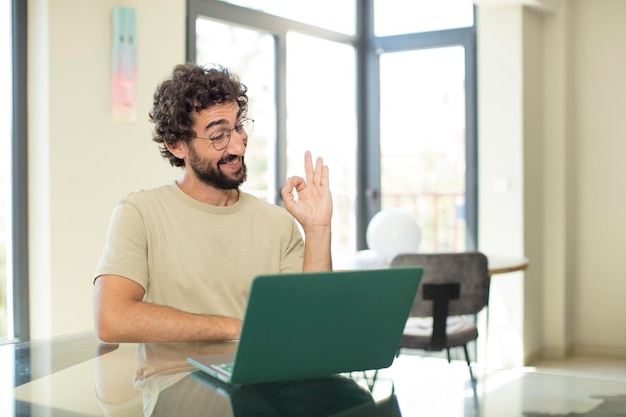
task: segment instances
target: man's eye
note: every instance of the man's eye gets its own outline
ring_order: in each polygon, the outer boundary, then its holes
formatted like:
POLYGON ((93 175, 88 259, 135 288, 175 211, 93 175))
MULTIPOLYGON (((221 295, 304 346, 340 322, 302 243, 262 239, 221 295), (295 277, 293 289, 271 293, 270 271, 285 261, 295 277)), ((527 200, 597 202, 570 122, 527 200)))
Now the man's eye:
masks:
POLYGON ((220 131, 211 137, 211 140, 214 142, 218 142, 218 143, 222 141, 227 137, 227 133, 226 130, 222 130, 220 131))

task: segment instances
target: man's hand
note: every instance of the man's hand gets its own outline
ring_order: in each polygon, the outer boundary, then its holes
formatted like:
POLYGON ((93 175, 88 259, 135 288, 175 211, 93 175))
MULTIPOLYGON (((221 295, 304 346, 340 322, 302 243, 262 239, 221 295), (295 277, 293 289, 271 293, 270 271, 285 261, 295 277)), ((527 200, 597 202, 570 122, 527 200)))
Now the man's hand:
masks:
POLYGON ((305 174, 306 180, 297 176, 290 177, 281 191, 282 197, 286 208, 302 226, 305 234, 305 241, 303 271, 323 271, 332 269, 331 241, 332 198, 329 186, 329 171, 327 166, 323 165, 323 159, 318 156, 314 169, 311 154, 308 150, 305 154, 305 174))
POLYGON ((281 194, 286 208, 296 219, 303 227, 305 234, 316 229, 321 228, 329 227, 331 223, 332 211, 332 198, 329 186, 329 171, 328 166, 324 165, 321 157, 317 157, 314 169, 311 154, 308 150, 305 154, 305 171, 306 181, 303 177, 295 176, 288 178, 286 183, 282 189, 281 194))

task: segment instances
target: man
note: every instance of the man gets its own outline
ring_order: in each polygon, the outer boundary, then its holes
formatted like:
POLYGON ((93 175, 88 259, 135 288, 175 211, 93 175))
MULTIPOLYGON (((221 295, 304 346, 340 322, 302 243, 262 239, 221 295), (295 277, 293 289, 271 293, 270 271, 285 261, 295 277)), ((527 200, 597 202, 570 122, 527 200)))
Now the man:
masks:
POLYGON ((153 140, 160 144, 161 155, 184 170, 182 178, 172 184, 129 194, 118 203, 112 215, 105 247, 95 275, 95 318, 97 334, 104 342, 160 342, 238 339, 250 284, 255 275, 266 273, 331 270, 332 266, 330 245, 332 205, 328 169, 319 157, 314 164, 310 152, 305 152, 305 178, 295 176, 288 179, 281 192, 286 209, 264 202, 239 189, 246 178, 245 153, 253 121, 247 118, 247 88, 225 68, 205 68, 192 64, 175 66, 171 78, 157 86, 150 118, 155 125, 153 140), (302 238, 294 218, 301 224, 306 240, 302 238))

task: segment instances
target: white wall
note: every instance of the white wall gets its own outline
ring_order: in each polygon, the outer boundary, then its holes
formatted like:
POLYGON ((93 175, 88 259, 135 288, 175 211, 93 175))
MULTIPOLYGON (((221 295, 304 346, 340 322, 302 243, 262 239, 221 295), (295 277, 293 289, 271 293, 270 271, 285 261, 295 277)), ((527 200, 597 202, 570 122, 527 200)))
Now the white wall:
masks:
MULTIPOLYGON (((621 183, 626 173, 623 121, 626 110, 626 2, 622 0, 484 0, 478 3, 480 246, 488 252, 527 255, 532 263, 527 272, 494 277, 491 317, 495 330, 488 335, 511 364, 544 354, 558 356, 571 352, 626 356, 625 302, 626 288, 622 265, 626 221, 621 216, 626 199, 621 183), (509 179, 509 192, 498 192, 492 183, 500 178, 509 179)), ((175 179, 179 173, 162 160, 150 136, 151 124, 146 121, 154 88, 185 55, 185 0, 29 0, 29 159, 31 306, 32 338, 41 338, 92 329, 92 275, 103 245, 109 216, 116 201, 128 191, 155 186, 175 179), (137 9, 139 61, 139 75, 135 93, 138 118, 135 123, 112 123, 109 96, 110 80, 111 10, 117 4, 137 9)))
POLYGON ((622 0, 580 0, 572 3, 572 55, 574 96, 571 123, 575 150, 568 173, 575 181, 573 222, 569 226, 575 230, 571 251, 573 279, 573 308, 572 322, 574 350, 583 353, 601 353, 626 356, 626 285, 624 265, 626 222, 624 217, 626 166, 624 159, 626 152, 626 134, 624 130, 626 115, 626 3, 622 0))
MULTIPOLYGON (((523 64, 521 34, 523 30, 521 6, 511 7, 481 7, 477 16, 478 84, 479 226, 479 249, 490 254, 505 254, 513 256, 524 256, 524 173, 523 64), (500 182, 508 184, 508 191, 494 185, 500 182)), ((522 273, 513 273, 494 277, 491 283, 488 342, 487 353, 488 365, 493 366, 518 364, 522 355, 524 282, 522 273), (495 352, 499 352, 497 360, 493 360, 495 352)))
POLYGON ((109 216, 116 201, 127 192, 158 185, 174 180, 180 173, 160 157, 157 145, 151 141, 151 125, 147 120, 155 86, 168 75, 174 65, 185 60, 185 0, 89 0, 29 0, 29 113, 30 285, 31 337, 35 339, 92 329, 92 285, 93 273, 103 246, 109 216), (112 7, 117 5, 134 7, 137 13, 138 77, 135 89, 137 120, 131 123, 112 123, 110 97, 112 7))
POLYGON ((622 129, 623 114, 626 109, 626 51, 623 46, 626 41, 626 2, 619 0, 489 1, 478 1, 479 101, 480 247, 488 252, 501 248, 530 258, 531 265, 527 273, 493 278, 491 347, 505 348, 499 359, 506 364, 521 364, 542 356, 559 357, 572 353, 626 357, 626 332, 622 321, 626 314, 626 281, 621 279, 623 238, 626 228, 621 209, 626 200, 620 180, 626 177, 621 159, 626 143, 622 129), (511 188, 504 193, 494 191, 493 180, 499 177, 510 178, 511 188))
POLYGON ((572 345, 572 333, 569 327, 568 310, 573 304, 571 297, 572 270, 568 268, 570 257, 568 253, 568 242, 574 238, 570 225, 574 220, 571 214, 573 190, 575 182, 570 174, 573 145, 570 123, 572 117, 571 104, 574 96, 570 63, 572 41, 570 32, 571 8, 562 3, 557 12, 544 14, 544 79, 542 84, 545 88, 544 110, 545 160, 544 168, 545 172, 545 199, 541 207, 545 212, 544 228, 542 235, 544 240, 543 253, 548 261, 543 264, 542 276, 543 286, 537 296, 543 299, 543 349, 534 348, 548 357, 562 357, 568 355, 572 345))

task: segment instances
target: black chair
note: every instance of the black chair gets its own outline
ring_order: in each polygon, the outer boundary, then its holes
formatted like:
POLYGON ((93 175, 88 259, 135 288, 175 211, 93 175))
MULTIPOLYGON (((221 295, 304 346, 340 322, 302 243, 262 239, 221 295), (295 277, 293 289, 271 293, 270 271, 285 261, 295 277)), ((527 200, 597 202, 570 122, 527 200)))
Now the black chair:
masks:
POLYGON ((420 265, 424 270, 423 277, 401 340, 398 352, 402 349, 418 349, 428 351, 446 351, 450 363, 450 347, 463 347, 472 383, 476 384, 472 370, 467 345, 478 338, 478 331, 475 318, 477 314, 488 305, 490 277, 488 271, 488 262, 486 256, 479 252, 461 252, 463 253, 399 254, 391 262, 392 267, 420 265))

